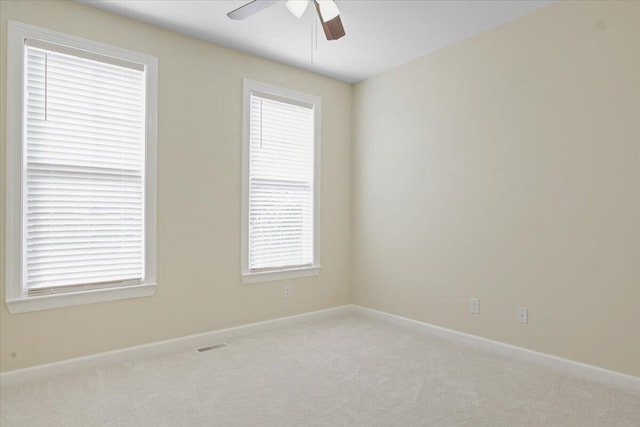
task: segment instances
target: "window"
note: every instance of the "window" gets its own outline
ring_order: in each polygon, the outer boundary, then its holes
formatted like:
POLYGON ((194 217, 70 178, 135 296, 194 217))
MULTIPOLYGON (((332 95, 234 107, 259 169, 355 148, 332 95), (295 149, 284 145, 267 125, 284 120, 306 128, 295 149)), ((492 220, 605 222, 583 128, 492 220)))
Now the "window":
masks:
POLYGON ((8 125, 7 169, 8 175, 7 222, 7 304, 12 313, 108 300, 152 295, 155 287, 155 114, 157 61, 152 57, 22 24, 11 22, 9 26, 8 125))
POLYGON ((251 283, 314 275, 319 272, 319 172, 320 150, 320 98, 286 89, 249 80, 244 80, 243 155, 242 283, 251 283))

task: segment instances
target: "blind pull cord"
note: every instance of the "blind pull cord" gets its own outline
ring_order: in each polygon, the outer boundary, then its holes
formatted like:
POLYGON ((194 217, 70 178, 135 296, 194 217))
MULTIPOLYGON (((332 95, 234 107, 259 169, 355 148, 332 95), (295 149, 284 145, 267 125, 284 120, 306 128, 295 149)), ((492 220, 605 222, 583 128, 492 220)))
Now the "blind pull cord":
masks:
POLYGON ((45 55, 45 89, 44 98, 45 96, 44 105, 44 117, 45 121, 48 121, 48 60, 49 54, 48 51, 45 55))
POLYGON ((263 146, 263 101, 264 100, 260 99, 260 146, 261 150, 263 146))

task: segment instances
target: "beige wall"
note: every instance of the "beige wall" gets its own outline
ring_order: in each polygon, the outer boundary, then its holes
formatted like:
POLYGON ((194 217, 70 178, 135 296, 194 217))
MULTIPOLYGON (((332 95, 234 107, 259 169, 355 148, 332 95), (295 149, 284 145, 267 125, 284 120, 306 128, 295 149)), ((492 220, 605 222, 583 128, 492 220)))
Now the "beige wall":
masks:
POLYGON ((503 26, 404 65, 357 85, 354 93, 355 145, 353 155, 354 303, 626 373, 640 375, 640 2, 623 2, 561 2, 503 26), (515 322, 517 305, 529 308, 529 325, 515 322), (471 296, 480 298, 480 315, 471 315, 467 307, 471 296))
MULTIPOLYGON (((1 153, 5 154, 6 20, 15 20, 155 55, 159 58, 158 221, 158 290, 154 297, 11 315, 3 302, 0 306, 1 367, 3 371, 160 340, 345 304, 349 299, 350 154, 352 89, 349 85, 129 20, 72 2, 34 1, 13 2, 1 0, 2 45, 1 153), (318 277, 287 281, 292 287, 292 298, 283 299, 283 281, 243 286, 240 281, 240 217, 241 113, 242 81, 245 77, 322 96, 323 105, 322 140, 322 270, 318 277)), ((3 181, 1 246, 4 253, 4 187, 3 181)), ((4 263, 0 278, 4 301, 4 263)))

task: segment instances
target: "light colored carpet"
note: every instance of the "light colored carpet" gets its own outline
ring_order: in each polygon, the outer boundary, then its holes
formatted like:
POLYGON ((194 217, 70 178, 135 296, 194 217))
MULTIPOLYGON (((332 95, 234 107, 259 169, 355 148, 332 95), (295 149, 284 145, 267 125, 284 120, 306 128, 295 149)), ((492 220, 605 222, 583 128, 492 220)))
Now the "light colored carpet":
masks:
POLYGON ((201 353, 190 351, 141 362, 102 367, 73 375, 3 389, 0 396, 1 426, 401 426, 640 426, 640 396, 560 374, 546 369, 457 345, 354 314, 338 316, 231 340, 228 347, 201 353))

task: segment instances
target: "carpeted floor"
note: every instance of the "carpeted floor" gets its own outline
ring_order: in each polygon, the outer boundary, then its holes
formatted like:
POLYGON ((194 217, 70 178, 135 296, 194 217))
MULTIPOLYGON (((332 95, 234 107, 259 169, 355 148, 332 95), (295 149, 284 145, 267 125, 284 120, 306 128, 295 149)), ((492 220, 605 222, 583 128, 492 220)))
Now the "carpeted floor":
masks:
POLYGON ((640 426, 640 395, 621 391, 427 336, 355 314, 346 314, 227 341, 230 346, 201 353, 191 351, 141 362, 102 367, 69 376, 4 388, 0 396, 1 426, 420 426, 640 426))

